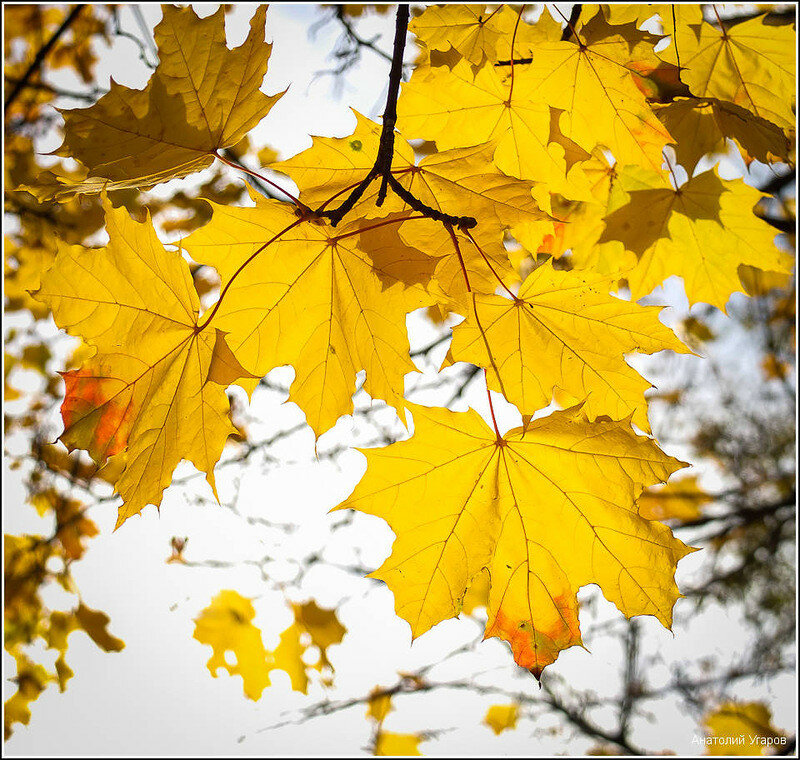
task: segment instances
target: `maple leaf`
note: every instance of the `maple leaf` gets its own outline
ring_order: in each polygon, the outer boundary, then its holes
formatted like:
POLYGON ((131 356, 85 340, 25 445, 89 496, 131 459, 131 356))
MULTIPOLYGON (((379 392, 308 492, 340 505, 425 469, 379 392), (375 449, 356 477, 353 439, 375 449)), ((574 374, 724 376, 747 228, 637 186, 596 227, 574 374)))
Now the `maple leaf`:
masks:
POLYGON ((516 67, 512 91, 510 75, 492 66, 483 66, 474 75, 469 65, 463 61, 450 70, 445 67, 416 69, 408 83, 403 84, 397 106, 399 130, 408 138, 423 138, 435 141, 440 150, 477 145, 491 141, 497 143, 493 162, 502 173, 542 184, 534 187, 534 197, 541 208, 548 212, 550 206, 549 193, 558 193, 570 198, 581 199, 587 196, 586 179, 582 176, 579 164, 568 166, 563 146, 551 140, 551 109, 538 94, 539 81, 526 67, 516 67))
POLYGON ((494 705, 490 706, 484 718, 484 724, 490 727, 497 736, 504 731, 513 729, 516 727, 519 711, 519 706, 514 703, 506 705, 494 705))
MULTIPOLYGON (((356 118, 356 126, 352 134, 342 138, 315 136, 311 147, 288 159, 270 164, 270 168, 288 175, 300 189, 300 199, 309 207, 316 208, 329 201, 329 207, 334 207, 347 197, 347 193, 362 181, 373 168, 380 144, 381 126, 351 108, 356 118)), ((366 191, 364 199, 357 207, 359 213, 365 216, 386 216, 404 208, 404 204, 394 193, 389 193, 383 206, 379 207, 374 205, 379 183, 375 183, 366 191)), ((407 169, 415 164, 414 151, 406 141, 396 136, 391 166, 392 170, 407 169)))
POLYGON ((546 43, 539 46, 527 71, 532 95, 537 100, 563 111, 560 120, 560 132, 589 154, 598 145, 609 149, 619 163, 640 163, 657 169, 661 166, 663 148, 670 140, 670 135, 658 119, 637 86, 634 75, 657 65, 652 49, 655 38, 630 28, 627 35, 606 23, 601 14, 597 15, 581 29, 579 44, 570 41, 546 43))
POLYGON ((374 752, 374 756, 420 756, 419 745, 425 738, 416 734, 403 734, 384 731, 380 731, 376 738, 374 752))
POLYGON ((608 295, 608 282, 604 277, 555 270, 550 263, 545 263, 528 276, 515 298, 493 295, 475 295, 466 320, 453 329, 452 358, 486 368, 489 387, 500 392, 523 413, 530 414, 548 405, 556 388, 577 401, 587 398, 582 410, 592 419, 604 414, 618 420, 632 413, 632 421, 643 430, 649 431, 644 393, 651 385, 624 361, 624 355, 631 352, 652 353, 666 349, 684 352, 689 351, 658 318, 660 307, 643 307, 608 295))
POLYGON ((375 687, 370 694, 367 703, 367 717, 373 720, 381 724, 386 717, 393 709, 391 695, 387 693, 379 687, 375 687))
POLYGON ((35 701, 45 689, 51 679, 50 675, 42 665, 35 663, 21 651, 16 650, 11 652, 16 662, 16 674, 12 680, 17 684, 17 691, 4 703, 4 736, 6 741, 12 736, 14 723, 26 725, 30 722, 31 714, 29 706, 30 702, 35 701))
POLYGON ((727 150, 726 139, 730 138, 736 141, 748 160, 756 159, 764 163, 789 160, 790 143, 784 132, 771 122, 757 116, 737 105, 716 99, 676 98, 673 102, 657 109, 656 113, 672 135, 678 161, 691 174, 702 156, 709 154, 723 153, 727 150))
POLYGON ((675 520, 683 522, 693 521, 701 517, 703 506, 713 501, 712 497, 699 486, 697 475, 691 475, 672 482, 662 487, 649 488, 638 499, 639 514, 646 519, 665 520, 675 520))
POLYGON ((242 675, 245 696, 257 701, 270 682, 267 650, 264 646, 260 630, 253 623, 255 611, 250 600, 231 590, 223 590, 216 595, 209 606, 204 609, 196 620, 193 638, 212 647, 213 653, 207 664, 212 676, 217 677, 218 668, 225 668, 230 675, 242 675), (227 651, 232 651, 236 658, 235 664, 230 663, 225 656, 227 651))
POLYGON ((709 97, 732 102, 781 127, 790 135, 794 132, 795 118, 792 108, 796 86, 795 73, 796 34, 790 25, 766 25, 764 15, 733 25, 720 23, 720 29, 707 22, 679 24, 671 46, 660 54, 663 59, 680 67, 682 80, 687 84, 693 95, 702 98, 709 97))
POLYGON ((457 615, 469 583, 486 566, 491 577, 486 636, 499 636, 511 644, 516 662, 538 675, 564 648, 581 643, 576 595, 581 586, 594 582, 625 615, 652 614, 668 627, 678 593, 673 577, 677 561, 690 551, 663 524, 642 519, 634 503, 644 487, 663 481, 683 464, 663 454, 652 441, 636 436, 625 421, 598 420, 589 424, 577 408, 539 419, 499 437, 473 410, 463 413, 411 405, 416 431, 410 440, 367 452, 368 471, 355 490, 337 509, 350 508, 385 519, 397 537, 388 560, 370 576, 385 581, 394 594, 397 613, 409 622, 414 638, 443 620, 457 615))
POLYGON ((311 644, 319 649, 319 661, 315 667, 320 670, 324 667, 332 669, 326 654, 327 647, 340 643, 346 631, 337 619, 335 610, 320 609, 313 601, 302 605, 293 605, 295 621, 281 633, 279 645, 272 653, 264 647, 260 629, 254 625, 255 611, 251 600, 232 590, 223 590, 218 593, 207 608, 196 618, 193 638, 212 647, 213 653, 207 664, 212 676, 216 677, 219 668, 223 667, 232 675, 242 675, 244 694, 252 700, 259 700, 264 689, 271 684, 270 673, 274 670, 281 670, 287 673, 293 690, 307 693, 309 680, 305 658, 308 645, 300 638, 306 633, 310 638, 311 644), (225 656, 229 650, 236 656, 236 663, 232 664, 225 656))
MULTIPOLYGON (((197 171, 210 165, 217 150, 236 144, 264 117, 284 93, 268 96, 259 91, 273 46, 264 42, 265 6, 260 6, 251 19, 249 36, 240 47, 231 50, 225 45, 224 8, 201 20, 191 8, 163 5, 163 18, 154 31, 160 62, 144 90, 135 90, 111 81, 110 91, 91 107, 63 111, 65 135, 57 154, 75 158, 86 167, 89 176, 83 181, 65 186, 64 192, 87 192, 126 187, 147 187, 197 171)), ((61 191, 57 188, 49 193, 57 196, 61 191)))
POLYGON ((518 15, 507 6, 500 6, 491 11, 485 11, 485 5, 448 4, 441 6, 428 6, 422 14, 411 21, 408 29, 417 36, 419 42, 430 50, 446 52, 452 47, 464 58, 476 66, 483 63, 487 57, 495 60, 503 55, 497 53, 501 43, 508 47, 518 15))
POLYGON ((357 242, 360 232, 359 222, 335 229, 326 223, 301 223, 286 205, 254 196, 255 208, 232 208, 214 205, 213 221, 183 241, 194 260, 214 266, 220 273, 224 295, 214 321, 242 365, 259 377, 278 366, 292 364, 296 372, 289 396, 305 413, 307 421, 318 436, 330 429, 341 415, 351 412, 357 372, 366 370, 364 390, 399 410, 403 407, 404 375, 416 369, 410 358, 405 322, 406 314, 432 301, 421 286, 404 284, 415 263, 389 257, 378 263, 361 249, 357 242), (264 244, 281 234, 265 251, 264 244))
MULTIPOLYGON (((485 239, 500 238, 501 231, 517 223, 548 218, 533 199, 534 184, 501 173, 492 162, 497 144, 490 142, 464 148, 436 152, 415 163, 414 151, 406 141, 396 135, 392 163, 392 173, 402 186, 424 204, 438 211, 480 218, 476 233, 485 239)), ((346 192, 364 180, 373 168, 379 150, 381 126, 354 111, 358 123, 352 134, 343 138, 315 137, 312 147, 287 160, 275 163, 271 168, 289 175, 301 191, 300 199, 312 208, 322 205, 335 206, 330 198, 344 199, 346 192)), ((392 192, 381 207, 375 205, 380 183, 376 182, 366 190, 352 212, 368 218, 386 217, 394 213, 412 211, 411 206, 392 192)))
POLYGON ((702 301, 724 309, 730 295, 743 287, 738 274, 738 266, 748 264, 767 271, 792 272, 793 258, 773 245, 777 230, 755 215, 752 210, 761 198, 760 192, 739 180, 721 180, 713 169, 693 177, 677 189, 668 186, 662 176, 639 174, 621 178, 622 185, 629 194, 630 200, 605 217, 606 228, 598 242, 619 241, 638 257, 638 262, 624 273, 634 299, 640 298, 671 275, 682 276, 690 303, 702 301))
POLYGON ((85 448, 98 464, 124 451, 125 467, 114 486, 123 499, 117 526, 149 504, 158 505, 180 459, 190 459, 206 476, 215 491, 213 471, 228 435, 235 431, 228 417, 228 401, 223 387, 240 374, 247 375, 233 360, 222 333, 199 325, 199 303, 186 262, 179 253, 164 250, 150 222, 137 223, 122 209, 114 209, 106 200, 105 207, 109 244, 100 250, 63 246, 35 296, 49 306, 58 325, 98 349, 78 370, 63 373, 67 392, 61 409, 65 428, 61 438, 69 449, 85 448))
POLYGON ((711 736, 718 740, 710 744, 708 755, 737 755, 748 756, 768 754, 769 747, 780 745, 779 740, 787 735, 772 724, 771 712, 763 703, 757 702, 742 703, 726 702, 708 714, 703 721, 711 736))

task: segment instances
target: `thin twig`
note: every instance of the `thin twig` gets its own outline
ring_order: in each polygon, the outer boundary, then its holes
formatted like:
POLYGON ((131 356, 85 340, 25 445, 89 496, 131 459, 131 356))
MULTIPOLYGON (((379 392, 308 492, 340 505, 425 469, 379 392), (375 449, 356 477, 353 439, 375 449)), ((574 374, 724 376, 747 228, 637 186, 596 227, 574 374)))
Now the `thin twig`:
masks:
POLYGON ((7 114, 10 105, 14 102, 21 92, 27 85, 32 76, 36 74, 42 65, 46 57, 61 37, 69 28, 79 15, 85 6, 85 4, 80 4, 75 6, 67 16, 61 25, 53 34, 50 38, 39 50, 30 65, 16 85, 15 85, 5 102, 4 107, 7 114))

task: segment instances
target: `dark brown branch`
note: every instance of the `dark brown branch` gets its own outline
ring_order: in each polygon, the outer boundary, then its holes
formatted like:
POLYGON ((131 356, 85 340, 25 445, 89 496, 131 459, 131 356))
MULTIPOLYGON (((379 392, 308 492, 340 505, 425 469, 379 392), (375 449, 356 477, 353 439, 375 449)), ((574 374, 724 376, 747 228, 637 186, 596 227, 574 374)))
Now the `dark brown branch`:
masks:
POLYGON ((325 211, 321 208, 316 211, 318 216, 328 218, 334 228, 355 205, 374 180, 380 178, 381 182, 376 203, 381 207, 389 187, 412 208, 429 218, 466 229, 474 228, 478 222, 472 217, 446 214, 425 204, 401 185, 391 173, 394 152, 395 128, 397 117, 397 102, 403 67, 403 61, 409 16, 409 6, 400 4, 397 11, 392 59, 386 105, 383 116, 383 123, 378 152, 374 165, 365 178, 352 190, 350 194, 340 206, 330 211, 325 211))
POLYGON ((80 4, 75 6, 67 16, 61 25, 53 34, 50 38, 39 50, 33 60, 24 74, 14 87, 5 102, 4 107, 6 111, 19 95, 22 90, 27 86, 32 76, 36 74, 40 68, 46 57, 61 37, 69 28, 84 8, 86 4, 80 4))
POLYGON ((563 30, 561 38, 562 41, 568 41, 575 31, 575 28, 579 19, 582 9, 582 4, 574 4, 572 8, 570 16, 567 22, 567 26, 563 30))
POLYGON ((394 152, 395 129, 397 118, 397 101, 399 94, 400 81, 402 77, 402 68, 409 18, 409 6, 400 4, 398 8, 396 19, 394 43, 386 105, 383 115, 383 123, 376 165, 382 178, 376 205, 380 207, 384 202, 388 188, 388 179, 391 174, 391 165, 394 152))
MULTIPOLYGON (((95 88, 90 92, 80 92, 56 87, 40 81, 30 82, 21 85, 26 88, 49 92, 56 96, 70 98, 87 102, 94 103, 105 91, 100 88, 95 88)), ((7 83, 11 85, 17 85, 22 83, 22 79, 10 76, 5 73, 4 78, 7 83)))

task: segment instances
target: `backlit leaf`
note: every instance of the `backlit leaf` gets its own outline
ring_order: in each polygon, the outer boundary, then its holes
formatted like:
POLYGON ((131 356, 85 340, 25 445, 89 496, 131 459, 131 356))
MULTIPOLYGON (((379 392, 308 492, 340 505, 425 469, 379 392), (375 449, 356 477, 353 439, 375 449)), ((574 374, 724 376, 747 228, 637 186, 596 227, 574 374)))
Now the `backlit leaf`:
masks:
POLYGON ((413 638, 458 613, 469 583, 486 566, 491 578, 486 636, 497 636, 510 642, 516 661, 538 676, 562 649, 581 643, 576 595, 581 586, 594 582, 625 615, 651 614, 670 627, 673 604, 679 595, 673 579, 676 562, 689 551, 664 525, 640 518, 635 502, 644 487, 663 481, 682 464, 662 453, 652 441, 636 436, 626 423, 601 420, 590 423, 575 409, 556 413, 498 437, 474 411, 459 413, 413 405, 415 432, 410 440, 367 452, 368 471, 351 496, 337 508, 351 508, 384 518, 397 536, 390 556, 372 576, 384 581, 394 593, 397 613, 410 623, 413 638))
POLYGON ((163 5, 163 19, 154 31, 159 54, 159 64, 144 90, 134 90, 112 81, 110 91, 91 107, 62 111, 65 121, 65 138, 59 153, 79 160, 89 170, 87 179, 65 189, 88 192, 121 187, 148 187, 175 177, 181 177, 210 165, 216 150, 237 144, 269 111, 282 94, 267 96, 260 92, 272 46, 264 42, 265 6, 260 6, 252 18, 250 32, 245 42, 233 51, 226 46, 223 7, 207 18, 198 18, 192 8, 163 5))

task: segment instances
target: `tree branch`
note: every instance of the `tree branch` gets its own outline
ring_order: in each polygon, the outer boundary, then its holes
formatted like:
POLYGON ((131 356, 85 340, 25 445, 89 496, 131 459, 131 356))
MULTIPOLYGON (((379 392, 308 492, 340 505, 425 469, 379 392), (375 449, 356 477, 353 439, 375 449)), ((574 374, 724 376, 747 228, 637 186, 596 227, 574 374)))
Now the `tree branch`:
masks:
POLYGON ((46 57, 61 37, 69 28, 84 8, 85 4, 75 5, 61 25, 53 34, 50 38, 39 50, 33 60, 24 74, 14 87, 5 102, 4 107, 6 112, 19 95, 22 90, 27 86, 29 81, 39 70, 46 57))
POLYGON ((321 207, 315 212, 318 216, 328 218, 334 228, 355 205, 373 181, 380 178, 381 183, 376 204, 381 207, 389 187, 413 209, 432 219, 466 229, 474 228, 478 222, 472 217, 446 214, 425 204, 404 187, 400 183, 391 173, 392 162, 394 155, 395 126, 397 118, 397 102, 402 75, 403 61, 407 31, 410 14, 408 5, 400 4, 397 11, 392 60, 386 105, 383 116, 383 123, 378 152, 374 165, 367 175, 351 192, 344 202, 334 210, 326 211, 321 207))
POLYGON ((575 27, 582 11, 582 4, 574 4, 571 11, 569 19, 567 21, 567 25, 562 32, 561 41, 568 41, 575 31, 575 27))

